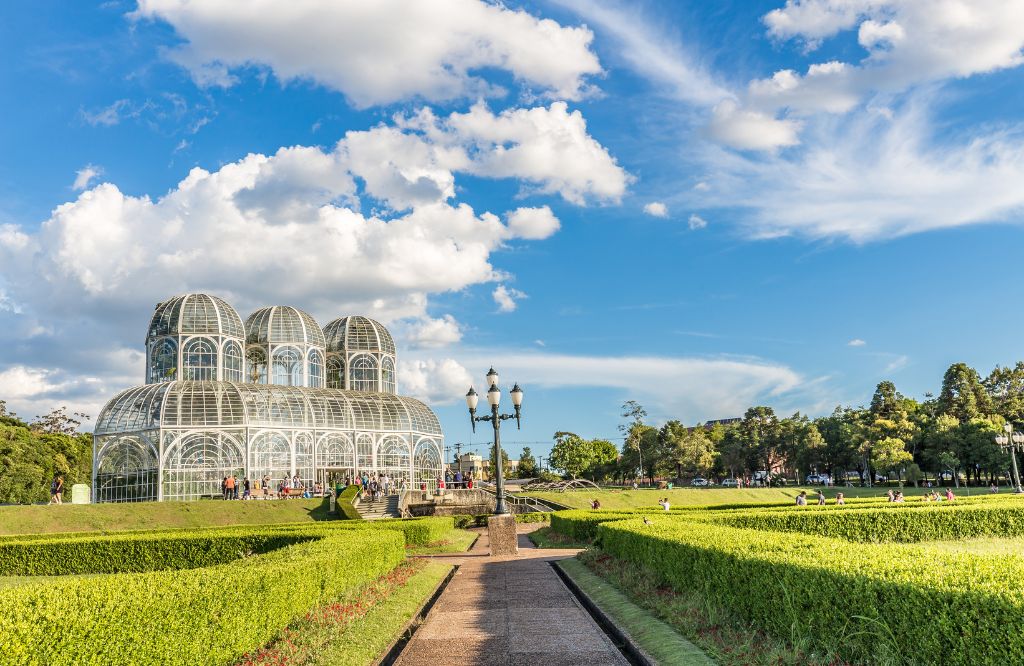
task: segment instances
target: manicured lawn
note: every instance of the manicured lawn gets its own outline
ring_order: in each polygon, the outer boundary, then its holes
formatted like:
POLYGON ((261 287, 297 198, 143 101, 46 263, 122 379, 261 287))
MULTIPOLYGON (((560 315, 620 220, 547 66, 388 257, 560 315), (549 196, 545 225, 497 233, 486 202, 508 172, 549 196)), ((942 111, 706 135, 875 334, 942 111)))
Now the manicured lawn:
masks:
POLYGON ((221 501, 207 500, 192 502, 153 502, 77 505, 60 505, 0 506, 0 535, 48 533, 207 527, 247 524, 272 524, 304 522, 331 519, 326 499, 292 499, 288 500, 221 501))
POLYGON ((241 666, 264 666, 284 664, 300 666, 328 666, 373 664, 400 637, 408 624, 451 570, 451 565, 423 560, 408 560, 389 574, 341 601, 314 610, 290 626, 274 641, 258 652, 244 657, 236 663, 241 666))
POLYGON ((479 535, 479 533, 461 529, 454 529, 447 540, 424 546, 407 546, 406 551, 409 555, 423 555, 453 553, 459 553, 468 551, 479 535))
POLYGON ((554 531, 549 527, 543 527, 528 534, 528 538, 539 548, 549 549, 570 548, 587 548, 591 544, 573 541, 572 538, 554 531))
MULTIPOLYGON (((806 490, 809 496, 816 496, 817 487, 801 487, 794 486, 781 488, 675 488, 671 490, 640 489, 635 491, 607 489, 595 491, 539 492, 522 494, 535 496, 575 508, 590 509, 592 499, 599 499, 602 509, 615 510, 645 507, 658 509, 658 499, 668 497, 671 506, 714 505, 741 503, 766 502, 793 503, 797 494, 802 490, 806 490)), ((843 492, 847 498, 874 497, 885 497, 888 487, 859 488, 831 487, 823 490, 829 502, 833 502, 837 492, 843 492)), ((954 490, 958 496, 989 494, 986 488, 962 488, 954 490)), ((908 487, 902 490, 907 498, 925 494, 929 489, 908 487)))
POLYGON ((667 624, 657 619, 654 615, 630 601, 620 590, 592 572, 580 560, 568 559, 557 562, 557 566, 569 576, 605 614, 612 618, 617 625, 629 635, 632 640, 658 664, 666 666, 710 666, 715 663, 702 651, 684 638, 667 624))

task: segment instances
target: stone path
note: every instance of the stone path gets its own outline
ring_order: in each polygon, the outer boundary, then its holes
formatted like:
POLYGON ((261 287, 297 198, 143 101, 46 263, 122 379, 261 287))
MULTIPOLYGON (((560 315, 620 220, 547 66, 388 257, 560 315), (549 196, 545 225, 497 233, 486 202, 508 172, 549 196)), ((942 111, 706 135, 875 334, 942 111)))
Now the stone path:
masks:
MULTIPOLYGON (((546 666, 610 666, 628 664, 614 645, 569 591, 550 565, 550 561, 574 556, 578 551, 573 549, 536 549, 523 532, 519 536, 519 557, 490 558, 486 530, 469 553, 450 556, 432 556, 461 566, 396 662, 402 666, 433 666, 447 662, 488 666, 494 665, 511 666, 542 664, 546 666)), ((524 533, 533 526, 522 526, 524 533)))

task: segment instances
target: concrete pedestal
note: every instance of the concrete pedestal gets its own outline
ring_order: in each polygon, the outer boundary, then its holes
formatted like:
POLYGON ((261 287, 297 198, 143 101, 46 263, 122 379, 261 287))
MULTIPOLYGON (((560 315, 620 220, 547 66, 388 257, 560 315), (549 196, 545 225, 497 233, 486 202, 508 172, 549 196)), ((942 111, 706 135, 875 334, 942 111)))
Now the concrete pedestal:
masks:
POLYGON ((515 518, 512 514, 488 516, 488 533, 491 556, 506 556, 518 554, 518 541, 515 518))

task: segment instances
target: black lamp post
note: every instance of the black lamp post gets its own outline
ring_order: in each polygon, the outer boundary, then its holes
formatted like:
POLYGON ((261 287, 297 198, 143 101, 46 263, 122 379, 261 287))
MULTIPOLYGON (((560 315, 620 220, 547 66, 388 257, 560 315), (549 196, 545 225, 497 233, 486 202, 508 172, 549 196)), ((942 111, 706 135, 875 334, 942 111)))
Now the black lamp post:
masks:
POLYGON ((492 367, 486 375, 489 385, 486 397, 491 409, 491 415, 477 417, 476 412, 479 397, 474 388, 470 387, 466 395, 466 401, 469 411, 472 428, 475 433, 475 423, 479 421, 491 421, 494 432, 494 441, 496 492, 496 499, 495 516, 508 513, 505 503, 505 496, 500 437, 500 421, 515 418, 517 423, 517 430, 520 426, 521 407, 523 396, 523 391, 516 383, 509 393, 514 407, 514 414, 499 414, 499 405, 502 391, 498 388, 498 374, 492 367))

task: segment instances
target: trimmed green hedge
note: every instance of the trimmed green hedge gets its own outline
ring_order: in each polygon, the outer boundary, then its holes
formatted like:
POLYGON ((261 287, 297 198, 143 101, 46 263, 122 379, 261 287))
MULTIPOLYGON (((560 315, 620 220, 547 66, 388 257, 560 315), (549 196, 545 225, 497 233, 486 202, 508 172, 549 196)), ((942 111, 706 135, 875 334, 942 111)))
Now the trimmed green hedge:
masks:
MULTIPOLYGON (((457 515, 453 516, 455 527, 459 528, 478 527, 486 527, 488 523, 488 519, 492 514, 476 514, 472 515, 457 515)), ((517 523, 544 523, 549 521, 552 514, 548 512, 529 512, 527 513, 513 514, 517 523)))
MULTIPOLYGON (((36 583, 0 590, 0 662, 22 664, 137 664, 156 663, 176 665, 223 664, 265 644, 294 617, 387 573, 404 558, 403 537, 392 530, 380 530, 369 538, 353 538, 352 531, 309 526, 305 529, 254 529, 269 535, 261 544, 292 540, 293 545, 235 562, 196 569, 119 574, 36 583)), ((226 536, 221 545, 237 542, 226 536)), ((212 543, 206 535, 197 542, 212 543)))
POLYGON ((341 517, 350 520, 361 520, 362 518, 358 511, 353 504, 353 500, 358 496, 359 487, 353 484, 346 487, 338 497, 336 501, 336 510, 341 517))
POLYGON ((593 540, 597 533, 597 528, 601 523, 636 518, 637 514, 629 513, 582 510, 559 511, 551 514, 551 529, 578 542, 593 540))
POLYGON ((404 534, 406 545, 427 545, 448 538, 455 527, 453 517, 424 517, 422 518, 394 519, 384 519, 376 521, 363 523, 367 529, 383 529, 400 531, 404 534))
POLYGON ((971 665, 1024 663, 1024 565, 1019 558, 982 558, 943 553, 912 545, 868 545, 818 536, 773 533, 675 519, 655 518, 652 526, 635 519, 598 525, 598 537, 606 553, 638 566, 680 591, 694 591, 756 626, 783 639, 832 652, 853 663, 889 663, 971 665))
POLYGON ((943 540, 989 536, 1011 537, 1024 535, 1024 505, 1017 502, 1009 505, 994 503, 956 505, 952 503, 934 504, 913 509, 893 510, 889 507, 840 511, 745 512, 712 516, 711 520, 721 524, 744 528, 813 534, 859 542, 915 542, 931 540, 943 540))

